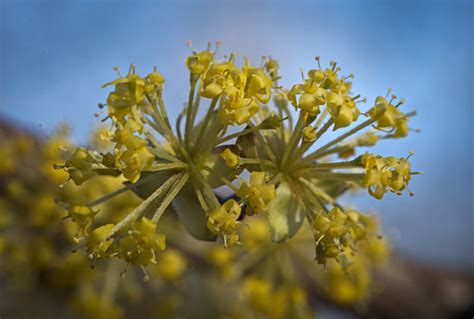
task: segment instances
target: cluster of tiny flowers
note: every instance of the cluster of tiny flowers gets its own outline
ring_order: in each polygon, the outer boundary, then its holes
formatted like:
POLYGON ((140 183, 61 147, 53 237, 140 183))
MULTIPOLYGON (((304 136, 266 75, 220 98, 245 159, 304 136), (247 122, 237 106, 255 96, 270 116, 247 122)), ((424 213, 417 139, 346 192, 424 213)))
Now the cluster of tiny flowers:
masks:
POLYGON ((407 158, 384 157, 370 154, 356 156, 358 148, 373 146, 380 140, 404 137, 408 134, 408 119, 415 113, 403 113, 400 108, 404 101, 394 102, 398 97, 377 97, 373 106, 364 111, 358 107, 367 100, 351 92, 353 75, 343 76, 337 62, 331 62, 328 68, 322 68, 318 56, 317 67, 302 75, 302 82, 294 85, 288 90, 280 86, 278 63, 271 58, 264 58, 260 67, 254 66, 246 58, 239 68, 234 54, 221 59, 209 48, 200 52, 195 51, 185 60, 189 71, 189 92, 185 108, 172 127, 164 101, 165 78, 156 70, 143 77, 137 74, 133 64, 127 74, 105 85, 113 87, 105 104, 98 105, 106 111, 104 122, 110 120, 110 130, 102 135, 113 145, 109 151, 101 152, 96 149, 79 148, 71 152, 70 158, 57 168, 64 170, 78 186, 96 175, 122 176, 126 181, 123 187, 88 203, 70 203, 70 218, 79 224, 78 242, 87 248, 90 258, 118 258, 130 264, 145 267, 156 262, 159 255, 165 248, 165 235, 160 233, 160 220, 166 212, 175 211, 180 221, 191 235, 200 240, 222 241, 226 248, 240 243, 239 231, 253 215, 265 216, 269 226, 271 239, 276 242, 285 242, 295 235, 306 221, 311 227, 317 261, 325 264, 330 260, 343 262, 344 251, 353 248, 356 242, 366 238, 367 217, 357 211, 344 209, 337 199, 349 188, 367 188, 370 195, 380 200, 386 192, 401 194, 413 175, 407 158), (122 219, 99 224, 94 206, 128 191, 133 192, 142 199, 141 203, 129 211, 122 219), (235 194, 231 199, 222 202, 214 191, 222 185, 235 194), (322 144, 320 138, 330 130, 343 132, 328 142, 322 144), (199 110, 204 108, 203 117, 198 119, 199 110), (338 155, 343 161, 334 160, 338 155))
MULTIPOLYGON (((42 294, 41 303, 54 310, 60 302, 67 313, 63 314, 58 309, 58 317, 70 316, 73 310, 83 318, 109 319, 120 318, 125 314, 123 307, 116 302, 116 295, 139 288, 141 280, 136 280, 134 275, 122 279, 119 275, 126 263, 141 264, 140 258, 147 260, 153 258, 154 250, 164 250, 164 237, 156 232, 156 225, 144 217, 132 225, 128 235, 121 238, 116 244, 124 262, 110 259, 103 263, 95 263, 91 269, 91 261, 86 254, 71 253, 72 247, 78 242, 86 246, 93 258, 99 256, 108 256, 112 240, 104 240, 104 234, 110 230, 109 224, 92 229, 93 222, 120 219, 120 209, 132 208, 139 202, 133 193, 98 203, 90 201, 97 193, 108 192, 123 184, 122 177, 97 176, 91 177, 91 182, 78 187, 67 181, 70 176, 61 170, 54 169, 53 164, 64 159, 64 152, 72 147, 67 135, 67 126, 60 126, 56 133, 46 140, 23 133, 14 136, 4 135, 0 125, 0 149, 8 153, 10 162, 0 169, 0 271, 3 287, 8 290, 12 301, 2 300, 1 307, 10 312, 7 307, 24 307, 24 302, 35 300, 42 294)), ((161 281, 163 286, 171 286, 180 280, 186 269, 186 259, 182 252, 171 248, 154 260, 151 270, 155 280, 161 281)), ((85 149, 79 148, 74 151, 76 162, 85 149)), ((37 306, 32 306, 31 311, 37 311, 37 306)))
MULTIPOLYGON (((207 316, 215 318, 313 318, 312 292, 315 287, 323 287, 326 298, 347 305, 365 301, 371 289, 370 272, 372 266, 385 258, 387 247, 374 218, 351 209, 344 209, 336 205, 330 210, 317 215, 311 223, 304 223, 292 240, 274 244, 271 239, 278 239, 275 224, 279 222, 294 232, 285 212, 300 213, 299 202, 291 199, 295 190, 260 167, 271 166, 269 158, 247 157, 236 145, 224 145, 212 157, 217 163, 210 163, 227 174, 206 176, 213 186, 218 178, 236 193, 229 200, 218 198, 221 203, 207 213, 203 221, 213 240, 219 235, 225 245, 201 245, 186 235, 176 219, 180 208, 186 207, 193 212, 201 205, 197 196, 176 202, 158 222, 152 220, 154 210, 153 201, 162 202, 168 197, 150 196, 173 175, 159 176, 146 171, 138 182, 132 183, 112 170, 98 170, 97 164, 104 154, 112 154, 113 142, 105 143, 113 135, 101 128, 93 135, 92 150, 81 148, 72 149, 71 144, 64 135, 54 136, 40 147, 34 139, 22 136, 8 142, 0 141, 2 148, 12 159, 0 172, 0 255, 0 270, 9 277, 4 284, 10 287, 34 275, 43 295, 60 296, 69 302, 68 315, 74 310, 84 318, 119 318, 130 315, 129 302, 134 304, 131 309, 139 308, 151 318, 180 318, 192 316, 206 294, 216 296, 211 302, 219 306, 206 309, 207 316), (54 170, 52 164, 61 160, 65 149, 71 149, 68 164, 72 156, 87 153, 94 159, 89 167, 94 175, 78 188, 67 169, 54 170), (147 267, 144 279, 154 280, 153 284, 142 284, 134 273, 124 276, 127 264, 147 267), (70 253, 73 244, 86 248, 88 254, 70 253), (251 170, 248 180, 239 176, 242 166, 251 170), (316 259, 326 267, 314 267, 314 242, 316 242, 316 259), (155 296, 160 300, 149 309, 149 296, 155 296), (280 214, 269 216, 272 208, 280 214), (198 284, 198 292, 188 288, 198 284), (98 193, 108 194, 95 200, 98 193), (234 170, 226 169, 229 161, 234 170), (114 173, 105 177, 104 172, 114 173)), ((405 158, 398 161, 388 159, 382 168, 393 172, 387 174, 386 190, 395 192, 399 168, 405 158)), ((374 133, 370 132, 339 147, 338 152, 346 152, 358 146, 370 144, 374 133)), ((270 131, 280 128, 274 116, 266 116, 254 126, 270 131)), ((328 194, 335 194, 333 180, 325 184, 315 183, 328 194)), ((363 169, 367 166, 363 156, 357 159, 363 169)), ((39 292, 31 286, 31 301, 39 292)), ((183 186, 185 197, 194 188, 183 186)), ((52 307, 60 301, 49 297, 52 307)), ((321 192, 321 196, 329 203, 329 198, 321 192)), ((179 218, 192 218, 192 214, 179 218)))
POLYGON ((344 214, 341 209, 335 207, 325 216, 321 214, 317 215, 312 225, 315 237, 317 238, 316 247, 316 257, 319 263, 326 263, 327 258, 335 258, 349 246, 353 245, 358 241, 366 238, 367 232, 367 226, 371 221, 370 217, 353 210, 346 210, 344 214))

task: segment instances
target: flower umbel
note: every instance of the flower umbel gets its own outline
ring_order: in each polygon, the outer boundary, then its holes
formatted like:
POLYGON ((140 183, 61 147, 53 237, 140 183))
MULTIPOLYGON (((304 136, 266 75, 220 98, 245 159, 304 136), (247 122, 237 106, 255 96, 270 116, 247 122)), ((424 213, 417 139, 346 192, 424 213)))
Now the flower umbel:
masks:
POLYGON ((279 76, 278 62, 265 57, 260 67, 253 66, 246 58, 241 68, 236 63, 234 54, 219 60, 209 46, 207 50, 192 53, 185 61, 189 71, 189 93, 186 106, 172 127, 163 98, 165 80, 155 67, 152 73, 141 78, 132 64, 127 74, 103 86, 113 87, 104 106, 112 128, 106 135, 114 147, 106 152, 78 147, 62 167, 78 186, 96 175, 123 176, 127 181, 122 188, 94 201, 70 207, 70 216, 81 225, 81 235, 92 257, 117 257, 135 265, 145 266, 157 263, 159 251, 165 248, 164 236, 157 233, 160 219, 167 211, 175 210, 186 229, 197 239, 212 240, 219 236, 226 247, 239 243, 239 232, 245 216, 260 215, 268 217, 272 239, 279 242, 286 241, 297 232, 306 219, 312 227, 317 260, 323 264, 329 259, 338 259, 342 252, 363 237, 365 225, 361 214, 343 208, 336 200, 348 187, 366 187, 370 195, 380 200, 386 192, 402 193, 413 175, 407 158, 384 157, 368 154, 354 158, 357 148, 375 145, 380 139, 405 137, 408 132, 407 121, 412 114, 399 111, 403 101, 395 103, 396 98, 377 97, 373 107, 364 112, 358 106, 367 100, 351 93, 353 75, 341 76, 336 61, 323 70, 317 57, 318 68, 309 71, 302 81, 286 90, 278 85, 279 76), (126 191, 132 191, 142 199, 141 203, 118 221, 97 227, 95 206, 126 191), (223 185, 235 193, 233 198, 221 203, 214 190, 223 185), (344 129, 342 134, 324 144, 319 139, 330 130, 337 131, 344 129), (291 105, 299 115, 294 124, 291 105), (334 155, 341 157, 345 161, 332 161, 334 155), (204 117, 197 119, 200 109, 204 109, 204 117), (245 181, 245 171, 250 173, 250 181, 245 181), (238 188, 234 183, 238 178, 241 182, 238 188))

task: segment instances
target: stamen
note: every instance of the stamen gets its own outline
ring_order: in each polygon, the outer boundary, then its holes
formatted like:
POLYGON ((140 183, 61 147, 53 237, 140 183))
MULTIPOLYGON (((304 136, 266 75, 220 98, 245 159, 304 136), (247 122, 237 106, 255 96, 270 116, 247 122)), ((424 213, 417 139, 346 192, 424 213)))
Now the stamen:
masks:
POLYGON ((317 62, 319 70, 322 70, 320 62, 320 56, 316 56, 315 59, 317 62))
POLYGON ((186 42, 186 46, 187 46, 192 49, 193 52, 196 52, 196 49, 195 51, 192 45, 192 40, 187 40, 186 42))
POLYGON ((143 281, 145 282, 149 282, 150 278, 150 277, 147 273, 146 268, 143 266, 141 266, 141 268, 144 274, 143 281))
POLYGON ((122 78, 122 76, 119 70, 119 67, 117 66, 115 66, 113 67, 114 71, 118 72, 117 73, 119 78, 122 78))

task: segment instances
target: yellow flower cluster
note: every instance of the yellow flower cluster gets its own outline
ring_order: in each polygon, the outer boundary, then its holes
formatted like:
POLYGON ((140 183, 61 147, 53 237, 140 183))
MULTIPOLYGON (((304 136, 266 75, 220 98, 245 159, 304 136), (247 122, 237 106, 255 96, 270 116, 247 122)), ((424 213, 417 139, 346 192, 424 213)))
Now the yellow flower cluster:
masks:
MULTIPOLYGON (((271 283, 263 279, 255 277, 250 277, 244 282, 243 291, 250 305, 258 314, 262 315, 266 318, 287 318, 297 313, 301 314, 298 308, 306 305, 307 299, 306 292, 296 285, 292 285, 282 286, 277 288, 273 287, 271 283)), ((298 316, 298 318, 313 318, 308 314, 305 316, 298 316)))
POLYGON ((407 158, 385 157, 378 156, 367 153, 362 158, 362 162, 366 170, 366 174, 363 182, 368 188, 369 194, 378 199, 382 199, 386 191, 388 191, 400 194, 406 187, 411 178, 411 166, 407 158))
MULTIPOLYGON (((63 160, 64 148, 70 146, 64 127, 60 127, 54 136, 45 141, 24 135, 3 138, 0 125, 0 148, 8 151, 15 166, 7 172, 0 172, 0 266, 4 288, 8 290, 12 301, 22 307, 25 300, 35 300, 41 295, 41 303, 52 309, 61 303, 57 313, 61 318, 77 313, 83 318, 122 318, 126 312, 115 300, 117 293, 132 296, 132 290, 141 289, 135 275, 121 279, 120 272, 128 263, 147 264, 156 250, 164 249, 164 235, 155 233, 156 224, 144 218, 132 224, 128 237, 133 238, 132 255, 125 251, 127 236, 122 236, 118 243, 107 238, 114 225, 110 223, 96 228, 93 224, 122 217, 118 210, 134 206, 137 202, 136 196, 130 194, 100 202, 89 201, 99 192, 108 191, 123 183, 123 178, 99 176, 90 177, 91 182, 78 187, 66 181, 65 171, 53 169, 53 164, 63 160), (93 270, 89 256, 78 252, 71 255, 72 246, 78 242, 87 247, 88 253, 94 257, 112 255, 120 248, 125 263, 111 259, 101 263, 93 263, 93 270)), ((166 289, 180 280, 186 269, 186 260, 182 251, 170 250, 165 254, 157 256, 153 270, 154 278, 166 280, 166 289)), ((86 150, 79 147, 74 153, 74 164, 86 170, 86 165, 77 165, 90 159, 86 150)), ((37 313, 37 307, 31 307, 31 316, 42 317, 37 313)), ((2 300, 2 306, 9 306, 2 300)))
POLYGON ((375 102, 375 106, 368 111, 369 117, 377 123, 377 128, 382 129, 389 129, 394 132, 391 136, 398 138, 407 136, 409 131, 407 123, 408 118, 406 114, 404 114, 397 108, 404 103, 403 98, 398 104, 394 105, 392 103, 396 96, 392 96, 392 100, 389 102, 383 96, 378 96, 375 102))
MULTIPOLYGON (((18 283, 20 278, 33 273, 43 295, 65 297, 72 309, 67 308, 67 316, 74 309, 84 318, 119 318, 130 315, 129 310, 138 308, 151 317, 183 318, 192 316, 199 304, 205 308, 207 316, 215 318, 311 318, 315 315, 310 296, 314 286, 323 287, 329 298, 346 306, 365 301, 371 289, 370 267, 385 258, 387 251, 386 243, 378 237, 379 233, 375 219, 352 210, 333 208, 328 213, 322 210, 316 212, 314 222, 302 226, 293 239, 285 243, 272 243, 270 234, 277 216, 282 224, 289 213, 301 213, 300 205, 329 205, 337 192, 331 183, 311 180, 309 184, 273 179, 266 170, 273 167, 268 157, 258 162, 243 154, 239 165, 260 168, 249 173, 250 178, 236 187, 221 174, 229 172, 224 160, 214 153, 215 162, 205 161, 210 168, 219 166, 219 171, 206 170, 215 180, 218 175, 238 195, 220 205, 209 200, 204 185, 199 196, 186 198, 185 206, 175 205, 176 214, 167 214, 158 220, 153 220, 154 213, 162 208, 161 203, 170 201, 171 188, 160 196, 167 185, 183 183, 182 175, 154 183, 162 177, 155 172, 148 172, 133 185, 121 177, 101 176, 102 170, 79 187, 58 178, 56 174, 64 171, 44 170, 44 164, 61 161, 60 151, 54 152, 59 138, 54 138, 39 151, 40 155, 11 150, 18 168, 0 177, 7 182, 0 196, 0 268, 7 275, 17 274, 4 283, 18 283), (213 208, 205 214, 205 226, 212 234, 221 236, 227 246, 242 242, 231 249, 214 244, 199 245, 183 233, 176 219, 179 206, 195 210, 192 200, 213 208), (145 279, 156 279, 153 285, 142 286, 135 275, 119 276, 127 264, 146 266, 150 276, 145 275, 145 279), (318 261, 326 258, 326 271, 314 265, 312 244, 323 236, 319 243, 329 255, 332 245, 338 248, 338 256, 317 255, 318 261), (69 254, 74 239, 87 248, 87 253, 69 254), (292 200, 294 192, 307 196, 311 200, 292 200), (96 200, 96 194, 113 190, 118 189, 96 200), (216 296, 211 301, 214 306, 207 306, 207 295, 216 296), (148 309, 151 296, 160 300, 148 309), (39 161, 33 165, 24 159, 39 161), (130 190, 145 199, 139 200, 130 190), (92 270, 89 256, 94 258, 92 270), (139 210, 148 203, 148 210, 139 210), (66 216, 63 227, 59 221, 66 216), (55 183, 65 183, 57 188, 55 183), (55 197, 61 204, 56 206, 55 197)), ((317 169, 318 175, 325 171, 325 161, 317 169)), ((88 151, 93 158, 101 152, 88 151)), ((51 307, 60 301, 52 298, 51 307)), ((32 296, 38 295, 38 291, 32 289, 32 296)), ((359 157, 354 165, 362 165, 359 157)))
MULTIPOLYGON (((352 84, 346 80, 351 77, 343 78, 338 78, 337 74, 340 70, 335 62, 331 62, 331 68, 323 70, 309 70, 307 79, 303 79, 305 83, 294 85, 288 93, 288 98, 293 106, 302 110, 313 116, 320 114, 320 108, 325 105, 335 124, 334 129, 345 127, 358 119, 360 112, 356 105, 355 98, 350 97, 349 92, 352 84)), ((319 57, 317 59, 319 64, 319 57)))
POLYGON ((227 201, 222 205, 210 212, 208 217, 207 226, 211 232, 215 235, 222 235, 224 241, 224 245, 228 247, 238 243, 239 236, 238 236, 237 232, 239 225, 238 219, 241 213, 241 209, 239 205, 235 200, 232 199, 227 201))
POLYGON ((220 111, 220 117, 224 124, 244 124, 254 115, 260 110, 260 103, 267 104, 271 97, 272 81, 262 68, 252 67, 247 59, 243 68, 238 68, 234 63, 233 56, 227 62, 214 64, 210 66, 203 76, 203 82, 201 96, 211 99, 221 98, 222 107, 220 111))
POLYGON ((96 171, 93 169, 93 165, 97 163, 96 159, 92 155, 89 151, 81 147, 78 148, 72 153, 71 158, 67 161, 65 165, 67 169, 67 172, 76 185, 81 185, 82 183, 96 175, 96 171))
POLYGON ((157 234, 156 232, 157 224, 143 216, 141 220, 132 224, 131 229, 128 233, 128 235, 120 239, 117 244, 118 245, 117 249, 118 257, 124 260, 128 263, 135 265, 147 266, 150 263, 157 264, 156 252, 159 250, 164 250, 166 247, 166 238, 164 234, 157 234))
POLYGON ((250 182, 249 184, 245 182, 241 184, 239 189, 237 193, 239 197, 243 200, 247 202, 246 211, 246 215, 251 216, 258 213, 266 211, 268 207, 269 202, 276 197, 275 185, 265 182, 265 172, 252 172, 250 175, 250 182))
POLYGON ((345 251, 354 247, 367 232, 367 218, 353 210, 343 210, 338 200, 348 188, 367 187, 371 196, 381 199, 387 190, 398 194, 407 187, 412 174, 408 157, 401 159, 368 154, 356 156, 360 148, 376 145, 379 140, 406 136, 409 131, 407 122, 412 113, 404 113, 399 109, 403 102, 393 105, 395 98, 377 97, 374 106, 362 111, 361 104, 367 100, 351 92, 353 75, 344 76, 335 61, 323 69, 317 57, 318 67, 307 72, 303 79, 288 90, 279 85, 279 65, 274 59, 264 58, 260 67, 253 66, 246 58, 240 67, 234 54, 221 61, 209 46, 206 50, 193 52, 185 61, 189 74, 188 102, 172 127, 164 102, 164 77, 155 70, 142 78, 131 65, 128 74, 103 86, 113 88, 107 99, 107 115, 105 119, 111 121, 111 130, 102 136, 112 142, 113 148, 104 150, 77 148, 61 167, 77 185, 104 175, 120 177, 126 181, 122 187, 90 202, 70 203, 69 215, 78 225, 78 240, 83 241, 91 257, 117 258, 131 264, 145 266, 159 262, 158 251, 165 249, 165 236, 156 232, 163 216, 174 210, 186 230, 195 238, 208 241, 219 240, 227 247, 240 243, 240 226, 256 215, 264 215, 269 225, 269 238, 277 242, 288 242, 306 224, 311 226, 317 261, 323 263, 334 260, 344 264, 345 251), (127 211, 120 209, 120 218, 101 218, 96 207, 125 192, 136 194, 142 200, 127 211), (220 186, 233 193, 225 202, 215 194, 220 186), (342 133, 324 143, 322 137, 331 130, 342 133), (288 105, 294 105, 298 118, 293 122, 294 111, 288 105), (333 160, 337 155, 344 160, 333 160))
POLYGON ((367 225, 371 223, 371 217, 359 213, 353 210, 343 212, 340 208, 334 207, 327 215, 317 214, 312 226, 316 242, 316 258, 319 263, 326 264, 328 258, 337 258, 344 249, 353 245, 358 241, 365 238, 367 231, 367 225))

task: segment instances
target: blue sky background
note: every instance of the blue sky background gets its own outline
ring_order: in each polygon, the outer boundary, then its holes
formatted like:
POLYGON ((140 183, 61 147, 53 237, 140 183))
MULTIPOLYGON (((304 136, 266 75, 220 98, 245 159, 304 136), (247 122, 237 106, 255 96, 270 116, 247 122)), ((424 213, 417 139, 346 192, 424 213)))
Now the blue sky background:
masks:
POLYGON ((190 38, 198 49, 204 48, 208 40, 223 40, 222 52, 246 55, 258 64, 260 56, 270 54, 280 61, 283 84, 290 85, 300 80, 299 67, 307 70, 314 67, 314 55, 320 55, 323 61, 337 60, 346 73, 356 73, 354 91, 368 97, 370 101, 390 87, 400 96, 407 97, 407 111, 416 108, 419 115, 410 122, 412 127, 422 129, 422 134, 413 134, 407 139, 382 143, 376 150, 382 154, 403 156, 414 149, 413 167, 425 171, 425 175, 415 177, 411 185, 416 197, 388 195, 382 202, 365 196, 353 199, 361 209, 380 212, 386 231, 399 251, 414 257, 459 268, 474 267, 473 208, 473 92, 473 4, 469 1, 237 1, 133 1, 23 1, 1 0, 0 8, 0 115, 19 122, 47 134, 60 121, 69 121, 74 128, 73 135, 79 141, 86 141, 89 130, 98 122, 94 117, 98 103, 105 100, 107 92, 99 86, 114 78, 113 66, 118 65, 125 72, 132 61, 140 72, 148 72, 155 64, 167 79, 165 92, 168 108, 174 117, 179 112, 187 96, 187 76, 184 60, 190 51, 184 44, 190 38))

